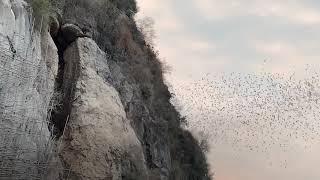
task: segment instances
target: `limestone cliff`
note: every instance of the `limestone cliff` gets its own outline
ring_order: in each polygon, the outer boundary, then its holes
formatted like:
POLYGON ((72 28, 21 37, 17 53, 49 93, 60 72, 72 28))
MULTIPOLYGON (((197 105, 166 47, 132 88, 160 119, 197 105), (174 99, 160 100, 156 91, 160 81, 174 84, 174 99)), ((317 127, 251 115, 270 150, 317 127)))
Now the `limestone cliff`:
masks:
POLYGON ((22 0, 0 0, 0 76, 0 151, 8 154, 0 153, 0 178, 33 179, 98 179, 127 180, 132 179, 169 180, 203 180, 208 179, 208 172, 204 154, 191 134, 180 127, 180 115, 170 103, 171 95, 163 81, 161 65, 153 48, 146 44, 142 33, 138 31, 133 16, 137 9, 135 0, 51 0, 52 12, 47 14, 50 21, 45 21, 46 17, 34 18, 35 12, 30 11, 30 3, 22 0), (41 19, 41 23, 32 23, 37 19, 41 19))
POLYGON ((17 1, 1 0, 0 3, 0 101, 0 179, 10 179, 14 177, 17 179, 29 179, 36 175, 40 174, 47 169, 40 164, 45 162, 51 150, 50 144, 50 133, 47 126, 47 115, 50 108, 50 101, 54 91, 54 84, 58 68, 58 56, 56 47, 49 33, 44 32, 42 35, 37 31, 32 30, 33 26, 31 14, 26 3, 22 1, 17 1), (25 164, 35 164, 31 167, 25 164))

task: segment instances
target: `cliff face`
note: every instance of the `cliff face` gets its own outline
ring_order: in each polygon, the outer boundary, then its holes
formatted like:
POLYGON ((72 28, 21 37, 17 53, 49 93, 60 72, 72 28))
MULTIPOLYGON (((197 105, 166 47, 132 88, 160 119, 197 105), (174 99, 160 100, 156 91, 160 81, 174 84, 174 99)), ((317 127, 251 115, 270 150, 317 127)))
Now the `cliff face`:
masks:
POLYGON ((127 179, 131 177, 139 177, 145 179, 146 175, 146 168, 141 145, 128 121, 118 94, 114 87, 103 79, 99 74, 100 68, 107 68, 104 73, 109 73, 106 59, 104 54, 90 38, 79 38, 66 49, 64 56, 65 61, 64 84, 64 92, 72 92, 71 98, 70 111, 67 127, 65 131, 64 140, 60 154, 65 165, 71 169, 72 173, 71 177, 78 179, 127 179), (106 66, 99 65, 99 61, 106 66))
POLYGON ((18 179, 27 179, 37 175, 46 170, 40 165, 47 160, 51 150, 50 141, 50 133, 46 122, 48 111, 50 108, 50 100, 54 92, 54 83, 58 68, 58 57, 56 47, 49 33, 40 33, 32 30, 31 16, 27 10, 27 4, 22 1, 17 1, 1 0, 0 3, 0 101, 0 179, 9 179, 13 176, 18 179), (36 163, 32 166, 26 166, 26 163, 36 163))
MULTIPOLYGON (((50 179, 172 179, 184 179, 197 180, 208 179, 208 172, 204 154, 190 133, 180 128, 180 115, 170 103, 171 95, 163 81, 161 65, 154 50, 146 44, 142 35, 137 29, 133 16, 137 8, 134 0, 69 0, 65 2, 61 0, 52 1, 55 11, 49 24, 51 35, 45 30, 33 30, 31 14, 27 10, 29 4, 21 0, 0 0, 0 31, 1 35, 0 50, 5 52, 0 61, 1 81, 1 127, 17 129, 13 131, 0 131, 0 133, 8 133, 5 137, 16 138, 16 131, 24 135, 15 149, 26 149, 22 156, 13 158, 10 167, 17 167, 13 164, 30 152, 34 152, 31 161, 39 164, 39 147, 51 144, 53 148, 45 148, 45 169, 34 168, 34 175, 40 177, 46 172, 50 172, 50 179), (44 126, 31 126, 30 130, 42 133, 40 140, 23 128, 19 129, 29 119, 28 113, 33 115, 37 122, 44 126), (24 112, 7 111, 11 109, 15 111, 20 109, 24 112), (26 62, 22 60, 21 55, 25 55, 26 62), (17 97, 9 101, 7 97, 17 97), (10 117, 18 114, 20 118, 10 117), (11 71, 18 73, 17 78, 11 71), (31 66, 26 66, 30 62, 31 66)), ((13 154, 14 150, 8 149, 4 139, 0 139, 0 151, 5 150, 13 154)), ((0 165, 0 177, 10 176, 0 165)), ((5 161, 6 155, 0 156, 0 164, 5 161)))

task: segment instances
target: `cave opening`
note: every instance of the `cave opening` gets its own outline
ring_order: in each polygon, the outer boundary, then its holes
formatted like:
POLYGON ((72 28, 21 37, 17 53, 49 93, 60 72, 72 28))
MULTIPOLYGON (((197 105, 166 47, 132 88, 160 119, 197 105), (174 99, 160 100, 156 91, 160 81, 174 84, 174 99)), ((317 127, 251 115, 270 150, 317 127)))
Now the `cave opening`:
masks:
POLYGON ((55 80, 54 89, 54 93, 52 99, 51 98, 51 103, 53 107, 51 111, 49 113, 50 118, 49 123, 49 129, 51 133, 51 136, 55 138, 55 139, 59 139, 63 134, 63 132, 65 128, 69 113, 66 109, 67 104, 68 104, 65 100, 63 87, 64 75, 65 63, 64 56, 64 52, 66 49, 68 45, 60 29, 58 29, 56 33, 53 34, 51 28, 53 27, 50 27, 50 33, 53 40, 57 48, 58 52, 58 69, 57 76, 55 80))

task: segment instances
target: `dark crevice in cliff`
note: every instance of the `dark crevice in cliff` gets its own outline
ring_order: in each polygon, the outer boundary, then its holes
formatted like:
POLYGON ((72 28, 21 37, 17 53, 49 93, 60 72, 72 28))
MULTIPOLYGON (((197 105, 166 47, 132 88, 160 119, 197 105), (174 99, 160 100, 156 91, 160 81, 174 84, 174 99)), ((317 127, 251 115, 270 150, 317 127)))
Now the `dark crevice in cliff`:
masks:
POLYGON ((58 55, 59 59, 58 66, 58 73, 55 82, 55 91, 54 96, 52 102, 53 100, 55 105, 56 104, 51 112, 51 117, 49 126, 51 133, 52 137, 59 138, 63 133, 64 129, 68 116, 68 112, 66 111, 66 107, 65 107, 67 103, 65 102, 63 86, 64 76, 65 63, 64 56, 64 52, 66 49, 68 45, 63 38, 61 31, 59 31, 57 35, 54 37, 52 37, 58 50, 58 55))
POLYGON ((55 81, 55 94, 61 95, 59 96, 62 97, 57 100, 56 104, 58 104, 51 113, 51 122, 49 127, 51 131, 52 136, 58 138, 62 136, 65 128, 66 123, 70 113, 71 97, 73 96, 70 88, 73 82, 65 82, 66 78, 64 73, 66 64, 64 57, 65 52, 68 47, 80 37, 89 37, 88 35, 84 34, 82 30, 77 25, 69 23, 64 24, 60 26, 61 22, 57 20, 50 26, 50 31, 53 39, 58 50, 59 61, 57 77, 55 81))

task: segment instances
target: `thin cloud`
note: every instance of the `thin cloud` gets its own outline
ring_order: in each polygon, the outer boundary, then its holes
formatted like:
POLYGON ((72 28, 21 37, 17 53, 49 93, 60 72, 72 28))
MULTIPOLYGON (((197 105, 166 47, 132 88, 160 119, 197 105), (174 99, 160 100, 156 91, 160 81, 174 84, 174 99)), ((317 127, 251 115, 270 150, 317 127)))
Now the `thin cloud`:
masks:
POLYGON ((303 3, 296 1, 278 1, 272 0, 274 1, 262 1, 256 4, 253 8, 252 14, 254 15, 261 16, 274 17, 278 17, 288 21, 292 23, 295 23, 305 25, 315 25, 320 23, 320 14, 318 10, 311 7, 303 3))
POLYGON ((320 14, 318 10, 300 1, 292 1, 287 0, 283 1, 273 0, 266 1, 258 0, 254 1, 250 0, 242 0, 241 2, 236 0, 221 1, 219 0, 192 0, 199 13, 206 19, 210 21, 216 20, 220 20, 237 16, 255 16, 262 17, 279 18, 287 22, 305 25, 315 25, 320 23, 320 14))
MULTIPOLYGON (((311 63, 309 64, 317 63, 320 55, 308 54, 307 49, 311 48, 308 46, 300 47, 302 46, 295 45, 288 42, 280 41, 257 41, 252 44, 252 48, 256 49, 257 54, 259 54, 265 58, 265 64, 263 64, 265 69, 275 73, 287 73, 289 74, 293 72, 303 73, 306 66, 306 62, 311 63)), ((257 69, 257 66, 252 67, 257 69)))

